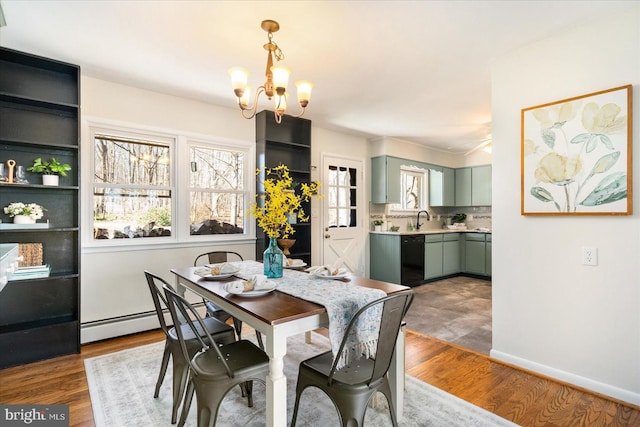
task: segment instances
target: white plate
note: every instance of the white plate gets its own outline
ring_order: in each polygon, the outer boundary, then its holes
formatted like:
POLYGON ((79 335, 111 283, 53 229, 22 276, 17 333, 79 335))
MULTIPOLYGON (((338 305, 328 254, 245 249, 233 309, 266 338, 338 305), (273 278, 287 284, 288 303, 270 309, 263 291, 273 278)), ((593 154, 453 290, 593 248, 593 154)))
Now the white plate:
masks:
POLYGON ((327 280, 336 279, 343 279, 348 277, 349 273, 341 273, 343 274, 333 275, 334 276, 326 275, 320 275, 314 274, 312 275, 316 278, 323 279, 329 279, 327 280))
POLYGON ((265 290, 243 292, 239 294, 234 293, 233 295, 241 297, 257 297, 266 295, 270 293, 275 290, 278 286, 274 286, 273 288, 265 290))
POLYGON ((305 267, 308 265, 304 262, 299 262, 301 263, 295 263, 292 265, 283 265, 284 268, 300 268, 305 267))

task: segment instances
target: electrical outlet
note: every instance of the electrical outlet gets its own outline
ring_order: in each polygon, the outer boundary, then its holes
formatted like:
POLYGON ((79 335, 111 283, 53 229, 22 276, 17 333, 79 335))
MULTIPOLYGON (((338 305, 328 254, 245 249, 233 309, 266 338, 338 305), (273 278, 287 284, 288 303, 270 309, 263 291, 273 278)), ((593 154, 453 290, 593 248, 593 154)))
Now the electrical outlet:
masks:
POLYGON ((597 248, 595 247, 582 247, 582 265, 596 266, 598 265, 597 252, 597 248))

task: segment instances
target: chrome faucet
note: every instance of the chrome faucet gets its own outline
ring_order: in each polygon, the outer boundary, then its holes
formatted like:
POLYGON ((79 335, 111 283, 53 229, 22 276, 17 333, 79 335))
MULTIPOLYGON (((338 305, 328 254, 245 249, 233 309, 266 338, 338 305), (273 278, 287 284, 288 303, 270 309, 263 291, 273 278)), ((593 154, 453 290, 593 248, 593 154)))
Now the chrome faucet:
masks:
POLYGON ((420 222, 420 215, 421 213, 425 213, 427 217, 427 222, 430 218, 430 214, 426 211, 424 210, 420 210, 417 215, 416 226, 416 230, 420 230, 421 225, 420 222))

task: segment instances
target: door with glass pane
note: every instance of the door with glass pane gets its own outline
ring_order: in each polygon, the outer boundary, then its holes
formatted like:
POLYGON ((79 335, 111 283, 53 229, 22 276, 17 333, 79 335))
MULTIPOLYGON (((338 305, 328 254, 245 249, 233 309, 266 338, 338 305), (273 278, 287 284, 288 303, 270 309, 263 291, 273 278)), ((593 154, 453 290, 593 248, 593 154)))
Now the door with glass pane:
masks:
POLYGON ((325 196, 322 200, 323 208, 323 264, 346 268, 357 275, 364 276, 364 238, 362 230, 363 200, 362 161, 324 156, 323 161, 323 192, 325 196))

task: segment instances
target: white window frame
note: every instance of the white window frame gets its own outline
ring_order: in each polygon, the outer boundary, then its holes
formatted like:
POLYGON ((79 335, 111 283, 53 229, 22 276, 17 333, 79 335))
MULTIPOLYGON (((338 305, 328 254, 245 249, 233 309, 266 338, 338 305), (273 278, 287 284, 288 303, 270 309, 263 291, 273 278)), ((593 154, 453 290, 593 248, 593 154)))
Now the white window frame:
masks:
POLYGON ((429 210, 429 204, 428 196, 429 186, 428 170, 413 166, 401 165, 400 170, 400 183, 401 187, 400 190, 401 204, 391 204, 389 210, 390 212, 399 213, 414 213, 423 210, 429 210), (404 186, 406 180, 402 178, 404 174, 409 174, 418 176, 421 180, 420 207, 413 209, 409 209, 404 206, 404 196, 406 193, 404 186))
POLYGON ((81 228, 83 253, 110 251, 125 247, 130 250, 161 249, 166 248, 200 246, 205 242, 214 245, 232 241, 239 244, 255 242, 256 235, 255 222, 249 212, 249 206, 255 193, 255 142, 234 140, 134 124, 86 116, 83 120, 83 134, 82 167, 82 209, 81 228), (172 215, 172 236, 134 239, 94 239, 93 210, 93 202, 95 146, 94 138, 97 133, 152 141, 169 142, 171 155, 171 184, 169 188, 172 195, 171 207, 172 215), (245 197, 245 225, 243 234, 198 235, 190 236, 189 202, 190 184, 189 176, 190 166, 189 147, 190 143, 200 146, 226 150, 243 151, 246 156, 244 179, 245 197))
MULTIPOLYGON (((179 194, 181 205, 187 207, 184 213, 185 225, 180 228, 185 234, 184 239, 188 241, 232 241, 248 237, 255 238, 255 223, 250 213, 250 205, 253 199, 252 198, 255 193, 255 153, 254 144, 230 143, 228 141, 186 137, 181 145, 185 146, 184 161, 186 167, 182 168, 186 173, 182 181, 187 191, 179 194), (189 213, 190 205, 190 201, 189 196, 192 191, 199 191, 199 188, 190 187, 190 151, 191 147, 198 147, 228 151, 243 152, 245 160, 244 164, 245 170, 243 183, 244 221, 243 228, 245 233, 239 234, 190 235, 190 217, 189 213)), ((227 191, 230 193, 237 193, 233 191, 227 191)))

